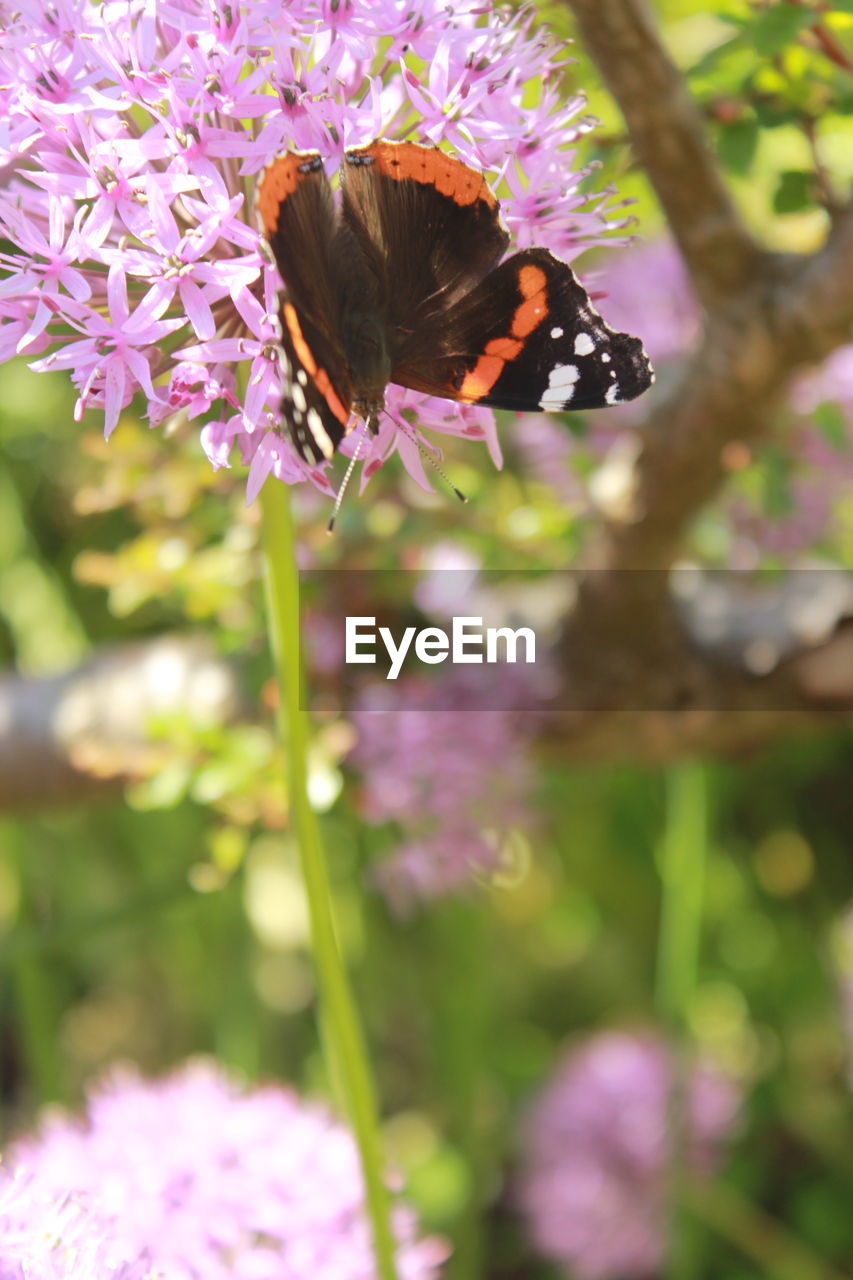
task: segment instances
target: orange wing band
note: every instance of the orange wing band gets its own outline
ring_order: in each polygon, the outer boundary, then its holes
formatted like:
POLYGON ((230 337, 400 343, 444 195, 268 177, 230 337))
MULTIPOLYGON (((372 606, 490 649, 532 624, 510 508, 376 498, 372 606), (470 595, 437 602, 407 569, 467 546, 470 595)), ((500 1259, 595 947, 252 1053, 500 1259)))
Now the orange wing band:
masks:
POLYGON ((291 152, 276 156, 261 173, 257 186, 256 205, 264 232, 268 237, 277 230, 280 207, 287 198, 293 194, 297 187, 310 173, 315 172, 321 159, 318 152, 291 152))
POLYGON ((486 397, 498 380, 507 361, 515 359, 522 351, 525 339, 529 336, 547 315, 546 274, 539 267, 529 264, 521 268, 518 279, 518 286, 524 300, 513 313, 510 336, 495 338, 487 344, 483 354, 465 377, 458 394, 459 400, 476 402, 486 397))
POLYGON ((326 401, 330 411, 345 428, 350 418, 349 410, 345 409, 338 396, 325 369, 318 367, 310 348, 304 337, 295 308, 291 303, 284 303, 282 313, 298 358, 309 376, 326 401))
POLYGON ((409 142, 396 143, 380 141, 365 149, 365 153, 372 157, 380 174, 395 180, 412 179, 418 182, 434 186, 440 193, 453 199, 456 204, 467 206, 481 199, 490 208, 496 207, 497 201, 482 174, 436 148, 409 142))

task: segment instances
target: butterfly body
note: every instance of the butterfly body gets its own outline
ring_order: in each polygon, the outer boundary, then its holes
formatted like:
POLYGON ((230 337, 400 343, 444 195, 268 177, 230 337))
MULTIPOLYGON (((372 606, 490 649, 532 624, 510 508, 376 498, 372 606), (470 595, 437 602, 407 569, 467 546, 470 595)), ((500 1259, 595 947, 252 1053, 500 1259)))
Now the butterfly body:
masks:
POLYGON ((285 287, 281 310, 283 382, 282 418, 297 451, 309 463, 330 457, 360 418, 375 432, 389 382, 461 403, 529 411, 595 408, 633 398, 650 386, 653 375, 639 339, 612 331, 597 313, 569 267, 544 249, 528 249, 505 258, 510 238, 500 219, 498 202, 480 173, 438 149, 415 144, 382 141, 345 153, 337 204, 318 153, 287 152, 266 168, 258 186, 258 212, 285 287))

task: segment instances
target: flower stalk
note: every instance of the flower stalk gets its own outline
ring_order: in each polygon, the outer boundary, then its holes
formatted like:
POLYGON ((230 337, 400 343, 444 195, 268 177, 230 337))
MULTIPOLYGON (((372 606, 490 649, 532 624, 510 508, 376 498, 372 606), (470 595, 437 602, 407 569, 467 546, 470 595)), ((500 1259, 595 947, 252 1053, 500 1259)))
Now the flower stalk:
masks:
POLYGON ((330 1075, 342 1092, 359 1151, 364 1182, 366 1207, 372 1227, 379 1280, 397 1280, 387 1192, 383 1181, 381 1148, 373 1080, 362 1031, 336 934, 327 865, 319 826, 308 796, 309 719, 301 704, 300 617, 299 582, 295 554, 295 536, 288 489, 284 484, 270 484, 263 487, 261 497, 266 593, 270 643, 280 691, 278 715, 280 731, 286 745, 289 775, 289 800, 308 905, 313 952, 320 995, 325 1048, 329 1059, 330 1075))
POLYGON ((689 1017, 696 985, 701 936, 708 837, 707 791, 704 765, 694 760, 674 765, 666 777, 666 820, 660 850, 662 898, 657 973, 657 1000, 659 1011, 672 1042, 674 1067, 669 1110, 669 1143, 670 1229, 667 1280, 688 1280, 695 1272, 690 1226, 683 1214, 676 1194, 689 1168, 689 1129, 688 1084, 693 1064, 689 1017))

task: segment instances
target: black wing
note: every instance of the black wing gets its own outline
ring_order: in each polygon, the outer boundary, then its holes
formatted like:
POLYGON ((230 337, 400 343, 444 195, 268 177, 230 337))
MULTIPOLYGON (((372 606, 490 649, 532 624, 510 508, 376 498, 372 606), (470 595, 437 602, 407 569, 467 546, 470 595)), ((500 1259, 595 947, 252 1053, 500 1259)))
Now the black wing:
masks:
POLYGON ((320 156, 316 153, 286 152, 265 168, 258 185, 257 207, 263 231, 274 256, 286 290, 280 313, 282 352, 282 421, 299 455, 312 464, 331 457, 347 430, 351 415, 352 387, 344 355, 339 260, 339 224, 320 156))
POLYGON ((498 203, 482 174, 436 148, 411 142, 379 141, 366 148, 347 152, 342 176, 344 220, 363 249, 365 259, 377 261, 385 277, 381 284, 392 364, 400 364, 422 349, 434 350, 441 339, 446 314, 453 304, 470 292, 501 259, 510 240, 500 222, 498 203))
POLYGON ((287 300, 281 306, 282 420, 300 457, 312 464, 330 458, 350 429, 352 390, 349 377, 338 352, 331 347, 323 334, 287 300))
POLYGON ((391 379, 400 385, 459 401, 521 411, 555 411, 599 408, 633 399, 651 386, 654 375, 640 339, 612 330, 597 312, 571 269, 544 249, 530 249, 512 256, 492 271, 444 315, 443 350, 437 355, 425 349, 396 366, 391 379))

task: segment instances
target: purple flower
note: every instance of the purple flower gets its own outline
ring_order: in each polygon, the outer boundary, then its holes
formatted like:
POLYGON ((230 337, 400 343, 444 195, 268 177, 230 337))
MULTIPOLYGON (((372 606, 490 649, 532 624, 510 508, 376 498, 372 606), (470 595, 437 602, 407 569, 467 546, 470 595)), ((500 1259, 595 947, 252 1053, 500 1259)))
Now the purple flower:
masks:
POLYGON ((427 679, 403 676, 388 693, 387 709, 377 710, 378 691, 373 686, 353 719, 359 738, 351 760, 363 779, 361 810, 370 823, 398 822, 405 838, 379 870, 377 879, 393 907, 404 914, 417 902, 471 888, 475 876, 493 873, 502 865, 507 834, 515 826, 529 827, 532 817, 528 796, 532 788, 532 772, 526 751, 536 716, 492 708, 501 705, 496 691, 483 682, 471 685, 463 675, 452 674, 442 681, 442 702, 455 704, 455 710, 434 710, 435 685, 427 679))
MULTIPOLYGON (((853 473, 853 345, 838 349, 820 367, 798 374, 790 389, 790 413, 778 426, 786 467, 781 469, 770 454, 755 454, 755 465, 738 483, 724 510, 733 535, 728 560, 735 568, 753 568, 765 554, 790 559, 819 544, 843 517, 853 473), (815 419, 822 406, 835 405, 837 412, 829 432, 815 419)), ((673 242, 661 239, 610 257, 595 286, 607 295, 607 321, 627 330, 638 325, 657 371, 658 391, 665 390, 671 371, 688 356, 699 336, 700 312, 681 258, 673 242)), ((595 447, 602 453, 608 447, 607 431, 614 431, 608 413, 597 414, 590 437, 595 447)), ((619 427, 641 420, 647 409, 633 401, 620 412, 619 427)))
MULTIPOLYGON (((251 497, 271 472, 290 483, 307 478, 329 492, 325 468, 304 464, 278 430, 280 391, 275 335, 277 273, 261 252, 251 201, 256 176, 273 155, 287 148, 318 149, 335 168, 345 148, 367 144, 379 136, 410 137, 445 145, 505 186, 504 217, 520 246, 536 242, 570 259, 609 229, 606 199, 582 194, 574 144, 589 127, 580 95, 563 102, 557 72, 566 59, 534 30, 530 14, 511 14, 474 0, 288 0, 239 0, 219 6, 205 0, 48 0, 0 1, 0 230, 13 246, 0 257, 0 359, 24 353, 36 369, 67 368, 78 391, 77 411, 102 410, 108 434, 135 393, 142 392, 155 425, 180 408, 202 423, 202 444, 216 467, 228 465, 234 448, 248 467, 251 497)), ((362 455, 365 479, 395 450, 418 481, 427 486, 416 447, 390 420, 401 413, 417 427, 486 441, 495 460, 500 460, 492 413, 392 388, 386 424, 362 455)))
MULTIPOLYGON (((629 330, 639 327, 643 334, 644 344, 655 366, 663 368, 686 357, 697 341, 700 330, 700 311, 683 261, 673 241, 661 239, 612 255, 595 281, 596 289, 606 296, 608 323, 629 330)), ((790 402, 794 411, 807 419, 823 402, 838 404, 853 420, 853 344, 838 349, 818 367, 799 374, 791 389, 790 402)))
POLYGON ((656 368, 683 357, 692 347, 699 334, 700 313, 683 261, 672 241, 662 239, 647 242, 615 254, 595 279, 595 290, 606 296, 608 322, 618 329, 641 321, 644 346, 656 368))
POLYGON ((538 483, 551 489, 566 509, 579 514, 585 514, 589 505, 581 479, 572 467, 573 460, 579 451, 575 439, 560 422, 544 414, 525 414, 518 419, 513 435, 513 444, 521 456, 526 472, 538 483))
MULTIPOLYGON (((611 1031, 598 1034, 568 1054, 532 1109, 523 1139, 526 1156, 519 1198, 536 1248, 580 1280, 631 1280, 658 1275, 664 1252, 667 1209, 665 1172, 669 1145, 667 1117, 672 1077, 672 1056, 658 1037, 611 1031)), ((710 1175, 719 1161, 721 1145, 731 1132, 738 1112, 738 1093, 731 1081, 706 1064, 695 1067, 689 1079, 687 1105, 689 1165, 696 1175, 710 1175)))
POLYGON ((116 1254, 112 1229, 88 1204, 85 1198, 67 1192, 49 1193, 35 1179, 23 1172, 13 1177, 2 1172, 0 1176, 0 1280, 157 1280, 146 1260, 124 1261, 116 1254))
MULTIPOLYGON (((370 1231, 363 1209, 361 1178, 356 1150, 349 1133, 321 1107, 303 1102, 291 1091, 273 1085, 247 1091, 211 1063, 198 1061, 157 1082, 146 1082, 130 1072, 116 1073, 91 1095, 84 1119, 50 1116, 37 1136, 18 1141, 7 1156, 20 1190, 19 1238, 40 1265, 40 1236, 56 1235, 55 1221, 73 1223, 68 1229, 95 1253, 85 1280, 141 1280, 148 1276, 173 1280, 375 1280, 370 1231)), ((402 1280, 434 1280, 447 1250, 437 1240, 417 1240, 411 1212, 399 1205, 393 1214, 402 1280)), ((20 1278, 84 1280, 80 1269, 27 1270, 27 1257, 20 1278)), ((15 1248, 14 1226, 0 1225, 0 1241, 15 1248)), ((73 1241, 63 1239, 70 1257, 73 1241)), ((20 1280, 12 1270, 7 1280, 20 1280)))

